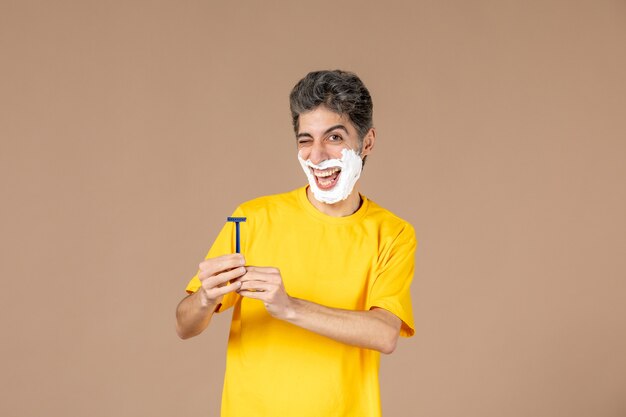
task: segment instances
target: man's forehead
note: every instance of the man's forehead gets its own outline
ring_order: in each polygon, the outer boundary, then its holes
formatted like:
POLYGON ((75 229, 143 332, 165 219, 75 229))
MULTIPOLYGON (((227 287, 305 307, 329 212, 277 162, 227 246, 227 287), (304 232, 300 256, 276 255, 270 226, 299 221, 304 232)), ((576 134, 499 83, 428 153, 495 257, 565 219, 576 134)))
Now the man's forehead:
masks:
POLYGON ((341 129, 349 133, 356 130, 348 115, 344 113, 342 114, 321 106, 307 112, 304 112, 299 115, 298 134, 302 134, 306 133, 310 134, 327 132, 328 130, 341 129))

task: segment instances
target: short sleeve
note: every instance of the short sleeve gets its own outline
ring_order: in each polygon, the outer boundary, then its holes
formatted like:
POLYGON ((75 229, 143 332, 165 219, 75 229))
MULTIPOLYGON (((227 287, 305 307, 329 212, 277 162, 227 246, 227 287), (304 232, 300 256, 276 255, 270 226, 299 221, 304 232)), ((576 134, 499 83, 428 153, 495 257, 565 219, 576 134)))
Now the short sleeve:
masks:
POLYGON ((376 277, 369 290, 367 308, 379 307, 391 312, 402 320, 400 335, 406 337, 414 336, 414 323, 410 290, 415 268, 415 252, 417 244, 413 227, 407 223, 400 232, 384 250, 378 262, 376 277))
MULTIPOLYGON (((205 257, 207 259, 233 253, 235 253, 235 238, 236 240, 235 224, 231 222, 227 222, 222 228, 213 244, 205 257)), ((220 306, 218 306, 217 312, 223 311, 233 306, 240 297, 238 293, 232 292, 225 295, 220 306)), ((186 291, 189 295, 195 292, 200 288, 201 283, 196 272, 187 285, 186 291)), ((234 217, 245 217, 241 209, 238 207, 232 215, 234 217)))

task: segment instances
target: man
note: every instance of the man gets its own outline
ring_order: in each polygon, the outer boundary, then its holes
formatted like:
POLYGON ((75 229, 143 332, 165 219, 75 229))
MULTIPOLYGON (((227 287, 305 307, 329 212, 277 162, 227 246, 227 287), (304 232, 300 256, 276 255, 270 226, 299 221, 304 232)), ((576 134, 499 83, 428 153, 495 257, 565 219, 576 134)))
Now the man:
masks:
POLYGON ((177 332, 181 338, 189 338, 202 332, 209 324, 212 314, 234 307, 228 346, 226 371, 222 401, 222 416, 262 416, 280 417, 299 416, 381 416, 378 376, 380 353, 393 353, 399 335, 412 336, 414 332, 410 295, 410 285, 414 269, 415 236, 412 226, 358 193, 358 180, 365 160, 374 147, 376 136, 372 123, 372 101, 367 89, 355 74, 342 71, 319 71, 310 73, 295 86, 289 97, 300 163, 308 179, 308 186, 283 194, 258 198, 238 206, 233 215, 247 219, 241 226, 242 254, 234 254, 234 226, 228 223, 221 231, 196 275, 187 286, 188 295, 177 307, 177 332))

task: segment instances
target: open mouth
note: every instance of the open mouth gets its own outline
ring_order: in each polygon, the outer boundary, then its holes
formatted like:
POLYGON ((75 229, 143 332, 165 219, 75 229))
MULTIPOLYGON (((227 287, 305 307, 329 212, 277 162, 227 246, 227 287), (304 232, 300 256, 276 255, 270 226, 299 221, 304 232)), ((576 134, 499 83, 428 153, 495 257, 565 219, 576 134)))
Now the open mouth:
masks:
POLYGON ((322 170, 319 170, 311 168, 311 171, 315 179, 317 186, 322 190, 327 190, 331 189, 335 186, 337 182, 341 172, 341 168, 337 167, 334 167, 322 170))

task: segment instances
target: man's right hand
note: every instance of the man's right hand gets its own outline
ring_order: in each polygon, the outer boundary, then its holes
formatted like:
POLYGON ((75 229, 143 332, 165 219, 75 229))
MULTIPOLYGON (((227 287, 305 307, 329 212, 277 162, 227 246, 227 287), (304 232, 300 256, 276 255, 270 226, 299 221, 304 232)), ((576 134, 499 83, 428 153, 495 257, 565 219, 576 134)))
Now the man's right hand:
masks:
POLYGON ((201 302, 204 307, 214 305, 221 303, 224 295, 237 290, 241 287, 241 283, 237 279, 246 273, 244 256, 240 254, 231 254, 207 259, 199 264, 198 278, 201 282, 202 286, 198 291, 201 302))
POLYGON ((216 308, 222 301, 224 294, 238 290, 241 286, 239 278, 246 273, 244 257, 240 254, 232 254, 208 259, 199 264, 198 278, 201 282, 201 287, 194 293, 184 298, 177 307, 176 314, 176 329, 178 336, 184 339, 198 335, 207 327, 216 308))

